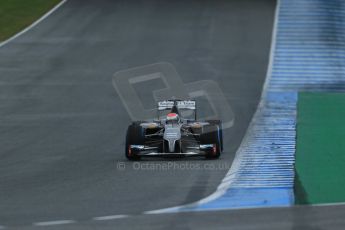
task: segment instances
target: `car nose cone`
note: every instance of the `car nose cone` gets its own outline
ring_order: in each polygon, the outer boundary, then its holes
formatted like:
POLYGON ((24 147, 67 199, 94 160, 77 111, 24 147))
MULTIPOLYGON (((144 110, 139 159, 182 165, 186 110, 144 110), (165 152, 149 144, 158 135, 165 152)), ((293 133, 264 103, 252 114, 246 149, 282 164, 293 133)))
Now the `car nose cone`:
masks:
POLYGON ((169 145, 169 152, 174 152, 175 150, 175 144, 177 140, 180 140, 181 136, 181 134, 180 127, 165 127, 164 138, 164 139, 168 141, 169 145))

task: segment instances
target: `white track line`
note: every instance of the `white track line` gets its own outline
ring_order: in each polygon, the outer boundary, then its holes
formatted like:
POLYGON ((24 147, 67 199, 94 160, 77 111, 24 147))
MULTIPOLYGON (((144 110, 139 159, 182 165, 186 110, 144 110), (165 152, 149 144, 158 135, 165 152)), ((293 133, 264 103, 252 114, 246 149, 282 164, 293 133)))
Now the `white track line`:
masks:
POLYGON ((328 203, 316 204, 300 205, 296 205, 299 206, 310 206, 315 207, 313 206, 318 207, 327 206, 325 207, 330 206, 345 206, 345 202, 340 202, 336 203, 328 203))
POLYGON ((110 216, 106 216, 94 217, 93 220, 98 221, 102 221, 111 220, 125 218, 130 217, 127 215, 108 215, 110 216))
POLYGON ((33 223, 34 226, 43 226, 41 227, 48 226, 58 225, 71 224, 76 223, 76 221, 72 220, 57 220, 53 221, 39 222, 37 222, 33 223))
POLYGON ((45 14, 29 26, 27 27, 23 30, 6 40, 0 43, 0 48, 12 41, 18 37, 22 35, 34 27, 49 16, 66 2, 68 1, 66 0, 62 0, 62 1, 45 14))

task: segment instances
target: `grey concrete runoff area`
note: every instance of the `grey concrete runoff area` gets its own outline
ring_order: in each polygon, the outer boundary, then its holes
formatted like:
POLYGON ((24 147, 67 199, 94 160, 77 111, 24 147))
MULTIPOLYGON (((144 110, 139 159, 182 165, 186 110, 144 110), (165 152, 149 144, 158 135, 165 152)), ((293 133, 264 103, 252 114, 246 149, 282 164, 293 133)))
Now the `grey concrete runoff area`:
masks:
MULTIPOLYGON (((29 31, 0 48, 0 229, 199 229, 301 229, 297 227, 306 226, 302 229, 328 229, 314 227, 308 222, 327 226, 326 218, 332 216, 335 220, 328 226, 345 225, 337 211, 344 213, 344 208, 340 206, 330 210, 326 207, 320 208, 262 209, 147 215, 141 214, 145 211, 180 205, 200 200, 214 192, 229 168, 259 101, 268 65, 275 6, 275 0, 201 0, 178 1, 158 0, 139 1, 89 0, 68 0, 65 4, 29 31), (232 127, 224 131, 225 152, 220 159, 211 161, 202 159, 166 159, 144 160, 158 168, 138 169, 133 162, 128 162, 123 154, 126 128, 131 121, 124 104, 112 85, 112 78, 114 73, 136 67, 161 62, 173 64, 185 84, 205 80, 212 80, 218 84, 234 114, 234 122, 232 127), (158 165, 167 164, 173 160, 175 167, 163 171, 158 165), (185 164, 196 166, 202 170, 186 169, 185 164), (204 170, 209 165, 219 170, 204 170)), ((139 97, 145 105, 152 105, 152 84, 137 87, 139 97)))

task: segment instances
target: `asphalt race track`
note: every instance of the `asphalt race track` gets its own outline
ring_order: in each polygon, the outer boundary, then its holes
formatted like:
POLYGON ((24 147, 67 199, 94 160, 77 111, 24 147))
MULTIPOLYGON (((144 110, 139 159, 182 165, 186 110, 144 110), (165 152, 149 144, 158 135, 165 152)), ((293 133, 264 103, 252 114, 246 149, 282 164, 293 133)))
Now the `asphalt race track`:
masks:
MULTIPOLYGON (((16 228, 30 226, 35 222, 71 219, 79 221, 69 227, 85 229, 85 223, 97 229, 111 226, 103 223, 98 226, 91 219, 98 216, 127 214, 133 216, 120 227, 131 229, 140 223, 147 224, 150 219, 157 216, 139 215, 144 211, 169 207, 197 201, 213 192, 227 171, 222 165, 230 165, 258 103, 267 69, 274 15, 275 0, 168 1, 162 0, 153 1, 69 0, 63 6, 28 32, 0 48, 0 225, 16 228), (158 62, 167 62, 173 64, 185 83, 203 80, 212 80, 218 83, 235 115, 234 126, 224 132, 225 152, 219 160, 209 161, 202 159, 172 159, 177 166, 171 170, 136 170, 124 157, 125 131, 131 120, 112 84, 112 76, 118 71, 158 62), (221 166, 222 170, 186 170, 179 165, 190 164, 221 166), (117 169, 119 163, 126 169, 117 169)), ((195 218, 201 219, 214 218, 208 224, 219 223, 227 217, 226 212, 197 214, 189 213, 181 229, 193 228, 187 224, 195 218)), ((160 216, 165 228, 180 222, 181 214, 169 215, 165 217, 160 216)), ((150 93, 140 96, 144 103, 152 103, 150 93)), ((166 164, 172 160, 160 159, 151 161, 155 164, 166 164)), ((163 227, 156 219, 152 224, 163 227)), ((117 222, 109 221, 113 226, 117 222)))
MULTIPOLYGON (((146 229, 150 230, 161 229, 176 229, 180 230, 191 229, 199 229, 203 230, 214 229, 222 229, 241 230, 245 229, 266 230, 317 230, 332 229, 341 230, 345 224, 344 216, 345 206, 335 206, 313 207, 305 206, 286 208, 251 209, 241 210, 216 211, 208 212, 201 212, 155 215, 140 215, 127 218, 107 221, 87 221, 79 223, 79 225, 64 225, 62 229, 61 226, 51 226, 48 228, 52 230, 61 229, 71 230, 78 229, 83 229, 87 230, 96 229, 103 229, 107 230, 118 229, 130 229, 137 230, 146 229)), ((22 228, 28 230, 35 230, 38 228, 32 227, 22 228)))

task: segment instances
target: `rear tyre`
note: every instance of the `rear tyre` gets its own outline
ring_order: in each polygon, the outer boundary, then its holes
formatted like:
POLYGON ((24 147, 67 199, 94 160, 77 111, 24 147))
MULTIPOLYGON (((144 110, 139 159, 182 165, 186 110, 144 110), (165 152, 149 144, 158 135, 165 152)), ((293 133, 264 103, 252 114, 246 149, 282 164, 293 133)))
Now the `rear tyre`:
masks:
POLYGON ((132 160, 140 160, 140 156, 129 148, 130 145, 144 145, 145 139, 144 133, 144 129, 139 125, 135 123, 132 123, 128 128, 126 136, 126 140, 125 155, 127 159, 132 160))
POLYGON ((200 136, 200 140, 201 144, 212 144, 215 146, 214 147, 211 151, 206 153, 205 157, 208 159, 215 159, 219 158, 221 151, 221 144, 220 137, 219 126, 209 124, 211 125, 205 125, 203 128, 202 134, 200 136))

